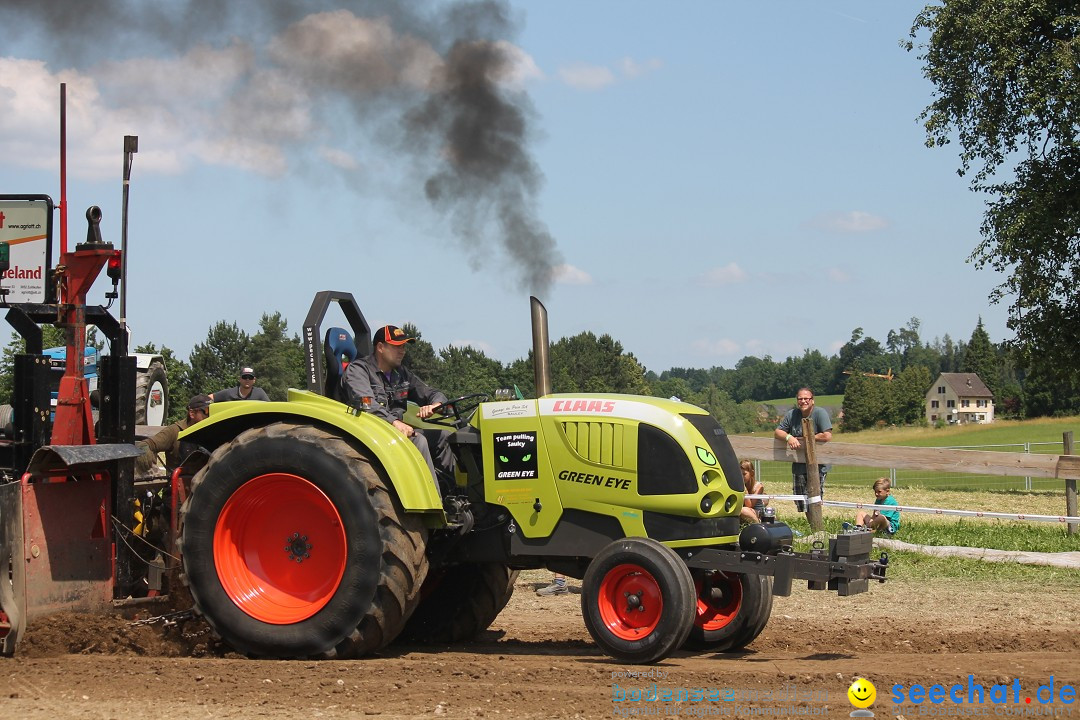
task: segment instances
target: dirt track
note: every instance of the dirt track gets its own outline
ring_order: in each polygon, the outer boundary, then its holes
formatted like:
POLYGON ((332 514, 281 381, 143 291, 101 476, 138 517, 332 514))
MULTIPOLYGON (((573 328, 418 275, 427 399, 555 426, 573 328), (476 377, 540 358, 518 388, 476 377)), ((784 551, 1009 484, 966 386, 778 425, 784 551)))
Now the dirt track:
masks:
MULTIPOLYGON (((643 710, 655 715, 749 716, 750 708, 794 715, 847 717, 852 710, 845 692, 857 674, 869 678, 877 687, 876 717, 895 717, 890 688, 895 684, 967 684, 969 673, 983 687, 1021 681, 1020 705, 959 708, 988 711, 988 717, 1051 707, 1023 701, 1053 676, 1056 687, 1080 685, 1078 664, 1080 596, 1063 590, 972 584, 958 589, 947 584, 917 587, 893 581, 854 598, 838 598, 797 589, 791 598, 778 598, 768 627, 746 653, 732 655, 679 653, 655 667, 617 665, 596 650, 581 620, 578 594, 540 599, 532 591, 546 576, 531 572, 521 577, 510 605, 478 643, 452 648, 393 647, 378 658, 335 662, 252 661, 216 649, 205 634, 184 638, 200 628, 133 627, 118 618, 61 617, 32 627, 18 657, 0 661, 0 712, 10 718, 218 718, 413 717, 484 718, 619 717, 643 710), (654 683, 658 690, 701 689, 733 698, 729 701, 635 702, 613 700, 619 692, 650 691, 654 683)), ((1080 715, 1080 706, 1053 705, 1080 715)), ((913 717, 910 705, 900 713, 913 717)))

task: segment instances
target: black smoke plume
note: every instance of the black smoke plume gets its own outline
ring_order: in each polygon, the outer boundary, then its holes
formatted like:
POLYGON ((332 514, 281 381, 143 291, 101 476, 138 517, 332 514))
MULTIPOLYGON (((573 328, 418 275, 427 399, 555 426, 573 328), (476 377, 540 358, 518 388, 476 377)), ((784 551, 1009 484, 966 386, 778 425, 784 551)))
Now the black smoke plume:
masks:
POLYGON ((35 46, 48 53, 46 60, 79 68, 169 52, 186 53, 197 47, 222 48, 241 45, 252 66, 215 120, 228 137, 280 146, 303 144, 307 131, 300 121, 293 130, 282 118, 297 116, 296 108, 320 104, 348 108, 352 122, 345 134, 384 136, 389 126, 401 133, 394 145, 430 204, 446 216, 472 267, 486 266, 495 244, 531 294, 546 295, 561 259, 555 241, 537 214, 537 196, 543 179, 529 149, 535 115, 527 96, 515 82, 515 62, 522 56, 510 42, 517 29, 507 4, 497 0, 449 3, 301 0, 191 0, 163 3, 140 0, 5 0, 0 6, 0 26, 35 33, 35 46))

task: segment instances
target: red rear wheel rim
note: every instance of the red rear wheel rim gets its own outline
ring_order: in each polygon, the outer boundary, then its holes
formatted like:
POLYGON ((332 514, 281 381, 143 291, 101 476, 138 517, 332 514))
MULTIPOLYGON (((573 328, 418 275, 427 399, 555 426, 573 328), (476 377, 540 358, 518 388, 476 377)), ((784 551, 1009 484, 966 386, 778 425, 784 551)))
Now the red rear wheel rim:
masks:
POLYGON ((631 563, 617 565, 607 572, 599 585, 598 610, 604 626, 619 639, 630 641, 643 639, 655 630, 661 618, 663 610, 663 599, 660 587, 654 576, 642 567, 631 563))
POLYGON ((302 477, 285 473, 270 473, 250 479, 231 496, 220 514, 215 527, 213 550, 218 578, 228 597, 244 612, 255 619, 272 624, 291 624, 307 619, 321 610, 337 591, 344 573, 348 551, 342 521, 332 501, 315 485, 302 477))
POLYGON ((697 594, 697 611, 695 621, 695 626, 705 631, 713 631, 721 629, 731 623, 736 617, 741 607, 743 594, 741 581, 738 576, 729 576, 722 573, 714 573, 706 577, 714 587, 722 587, 724 590, 722 598, 703 597, 703 589, 706 583, 705 579, 699 578, 695 579, 695 586, 697 594))

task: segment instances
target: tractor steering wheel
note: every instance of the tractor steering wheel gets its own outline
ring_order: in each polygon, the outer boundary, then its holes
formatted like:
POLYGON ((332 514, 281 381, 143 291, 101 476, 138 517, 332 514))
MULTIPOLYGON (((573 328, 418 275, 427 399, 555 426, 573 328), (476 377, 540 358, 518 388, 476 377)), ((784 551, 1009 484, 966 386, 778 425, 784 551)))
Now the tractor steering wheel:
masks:
POLYGON ((455 428, 464 426, 471 418, 480 404, 488 400, 488 395, 483 393, 475 393, 458 397, 447 401, 435 408, 433 415, 426 418, 424 422, 455 428))

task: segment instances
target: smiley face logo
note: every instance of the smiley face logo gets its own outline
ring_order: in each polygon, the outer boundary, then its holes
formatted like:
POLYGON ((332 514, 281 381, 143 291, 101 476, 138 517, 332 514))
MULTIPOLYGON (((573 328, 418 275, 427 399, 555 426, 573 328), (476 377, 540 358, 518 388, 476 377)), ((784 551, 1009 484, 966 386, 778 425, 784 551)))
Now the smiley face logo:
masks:
POLYGON ((876 688, 871 682, 863 678, 856 678, 849 688, 847 693, 849 700, 854 707, 862 709, 870 707, 874 702, 876 698, 876 688))

